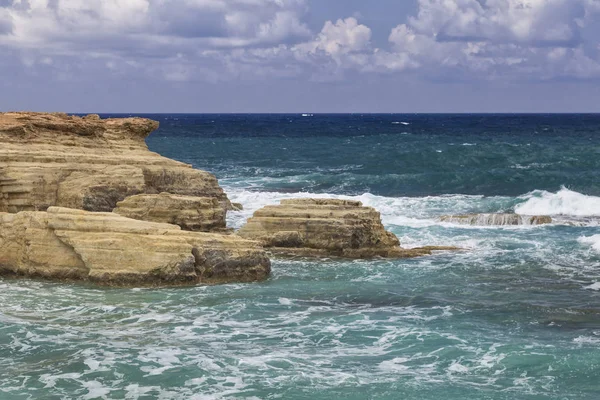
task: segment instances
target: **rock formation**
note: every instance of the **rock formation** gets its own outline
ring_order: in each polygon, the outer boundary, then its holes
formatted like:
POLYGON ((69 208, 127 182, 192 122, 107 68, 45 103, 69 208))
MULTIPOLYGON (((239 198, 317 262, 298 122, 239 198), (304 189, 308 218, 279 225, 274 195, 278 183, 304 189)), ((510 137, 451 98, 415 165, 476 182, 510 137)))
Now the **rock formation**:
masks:
POLYGON ((553 222, 552 218, 549 216, 524 216, 516 214, 495 214, 476 214, 458 215, 442 216, 439 221, 463 225, 482 226, 499 226, 522 225, 538 225, 549 224, 553 222))
POLYGON ((452 249, 431 247, 415 249, 402 249, 396 236, 385 230, 381 222, 380 213, 371 207, 365 207, 358 201, 327 199, 294 199, 281 201, 280 205, 268 206, 255 212, 253 217, 236 233, 240 236, 259 241, 273 253, 306 256, 334 256, 348 258, 388 257, 393 258, 412 257, 430 254, 434 250, 452 249))
POLYGON ((129 197, 118 203, 113 212, 126 217, 134 219, 178 225, 184 230, 209 232, 226 231, 226 213, 216 197, 193 197, 162 193, 158 195, 137 195, 129 197))
POLYGON ((452 248, 431 247, 406 250, 401 248, 397 237, 383 228, 379 212, 356 201, 312 199, 288 200, 258 211, 239 232, 239 236, 261 242, 246 240, 234 235, 226 235, 225 213, 229 209, 243 209, 240 204, 232 205, 212 174, 194 169, 189 165, 166 158, 148 150, 144 138, 159 126, 157 122, 141 118, 100 119, 97 115, 78 117, 64 114, 24 113, 0 113, 0 275, 10 275, 88 281, 108 285, 171 285, 254 281, 266 278, 270 272, 270 262, 261 245, 274 253, 307 256, 336 256, 350 258, 393 257, 414 257, 452 248))
POLYGON ((100 119, 96 114, 81 118, 64 114, 28 113, 0 113, 0 212, 42 211, 51 206, 57 206, 94 211, 112 211, 119 201, 136 194, 157 194, 162 192, 190 196, 216 198, 223 209, 231 207, 227 198, 213 174, 194 169, 189 165, 166 158, 149 151, 145 143, 147 135, 158 128, 158 122, 140 118, 100 119))
POLYGON ((236 237, 209 233, 186 232, 174 225, 132 220, 113 213, 96 213, 50 206, 46 212, 21 212, 16 214, 0 213, 0 274, 55 279, 88 281, 106 285, 158 285, 207 284, 233 282, 246 282, 264 279, 270 274, 270 263, 264 251, 256 243, 236 237))
POLYGON ((225 232, 225 212, 232 206, 213 175, 149 151, 145 143, 146 136, 158 127, 158 122, 140 118, 102 119, 94 114, 82 118, 60 114, 27 113, 0 113, 0 275, 8 275, 83 280, 108 285, 164 285, 255 281, 266 278, 270 272, 270 262, 259 244, 236 237, 212 233, 184 232, 180 227, 191 230, 225 232))

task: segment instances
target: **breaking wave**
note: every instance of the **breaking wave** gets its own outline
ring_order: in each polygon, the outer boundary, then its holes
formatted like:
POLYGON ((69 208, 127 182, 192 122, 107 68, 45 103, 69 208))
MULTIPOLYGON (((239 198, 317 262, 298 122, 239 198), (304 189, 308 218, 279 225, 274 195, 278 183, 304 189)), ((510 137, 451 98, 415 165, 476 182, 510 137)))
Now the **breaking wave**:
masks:
POLYGON ((578 240, 579 243, 592 246, 591 247, 591 248, 600 253, 600 234, 597 235, 580 237, 578 240))
MULTIPOLYGON (((239 229, 255 211, 267 205, 278 204, 282 199, 301 198, 329 198, 355 200, 361 201, 364 205, 373 207, 381 213, 383 223, 388 226, 424 227, 428 226, 453 223, 451 219, 441 222, 439 217, 466 214, 476 214, 489 221, 480 225, 508 225, 494 223, 496 214, 518 214, 522 216, 553 216, 553 223, 560 225, 587 226, 600 226, 600 197, 589 196, 563 188, 555 193, 537 190, 518 197, 451 194, 438 196, 412 197, 389 197, 366 193, 354 196, 324 193, 314 193, 306 192, 288 193, 273 191, 254 191, 240 188, 236 186, 224 187, 232 201, 243 204, 245 208, 243 212, 229 213, 229 225, 239 229)), ((526 221, 515 225, 530 227, 537 225, 526 221)))
POLYGON ((589 216, 600 216, 600 197, 591 196, 576 192, 563 187, 561 190, 555 193, 537 190, 521 197, 525 202, 516 206, 515 210, 518 214, 527 215, 563 215, 584 217, 589 216))

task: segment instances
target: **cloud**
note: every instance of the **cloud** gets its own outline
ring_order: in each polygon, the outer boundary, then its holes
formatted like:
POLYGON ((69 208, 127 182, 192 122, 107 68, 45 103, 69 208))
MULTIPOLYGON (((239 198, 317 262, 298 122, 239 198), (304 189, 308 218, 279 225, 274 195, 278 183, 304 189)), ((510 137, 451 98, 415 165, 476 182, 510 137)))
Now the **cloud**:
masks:
POLYGON ((353 16, 345 19, 339 19, 335 22, 327 21, 318 35, 313 40, 296 45, 290 49, 294 59, 310 70, 309 76, 311 80, 322 81, 334 81, 343 79, 346 70, 366 66, 370 61, 370 55, 373 50, 371 44, 372 30, 368 27, 360 23, 353 16))
POLYGON ((408 19, 408 23, 399 25, 393 29, 389 38, 393 50, 378 62, 391 70, 401 70, 417 66, 429 76, 453 76, 459 78, 466 75, 488 79, 522 79, 529 77, 533 79, 574 78, 600 77, 600 60, 596 51, 600 38, 599 31, 594 25, 600 10, 600 2, 596 0, 419 0, 419 10, 417 15, 408 19), (596 42, 590 46, 586 39, 596 42), (398 63, 398 59, 412 61, 398 63), (588 33, 594 29, 594 36, 588 33))
POLYGON ((496 43, 517 43, 538 47, 551 46, 574 47, 580 43, 578 20, 585 17, 585 2, 576 0, 457 0, 453 1, 431 0, 420 0, 418 17, 410 18, 409 25, 417 32, 427 35, 436 35, 439 41, 488 41, 496 43))
POLYGON ((310 39, 314 36, 303 20, 308 10, 305 0, 0 0, 0 47, 6 58, 14 50, 23 63, 32 71, 38 66, 42 69, 42 59, 54 58, 56 67, 49 70, 62 77, 67 66, 74 79, 85 78, 85 72, 76 66, 94 63, 104 66, 110 75, 117 75, 125 71, 137 75, 144 74, 150 77, 175 81, 198 79, 212 81, 231 78, 233 68, 227 67, 238 49, 266 49, 293 45, 310 39))
POLYGON ((0 35, 4 35, 11 34, 13 29, 13 24, 12 17, 8 12, 7 10, 0 8, 0 35))
POLYGON ((586 79, 600 77, 600 0, 417 0, 417 13, 390 30, 388 43, 373 44, 373 30, 359 21, 359 15, 324 22, 319 32, 312 32, 307 25, 308 0, 0 0, 0 58, 15 57, 32 73, 53 74, 55 78, 88 79, 90 71, 116 76, 155 79, 176 82, 199 80, 212 82, 255 79, 273 79, 342 80, 350 74, 407 74, 429 80, 517 80, 586 79))
POLYGON ((112 50, 116 41, 123 47, 140 47, 161 49, 168 42, 174 47, 187 47, 192 45, 196 48, 233 47, 297 41, 310 36, 310 30, 299 20, 306 9, 305 0, 13 0, 10 4, 0 7, 0 15, 6 14, 12 18, 14 28, 11 35, 0 36, 0 45, 38 49, 49 46, 61 51, 82 50, 91 47, 102 50, 112 50))
POLYGON ((314 41, 305 43, 297 48, 311 53, 323 52, 328 55, 335 57, 344 54, 363 51, 368 48, 371 39, 372 33, 370 28, 364 25, 359 24, 356 18, 351 17, 346 19, 339 19, 335 24, 331 21, 326 22, 321 32, 314 41))

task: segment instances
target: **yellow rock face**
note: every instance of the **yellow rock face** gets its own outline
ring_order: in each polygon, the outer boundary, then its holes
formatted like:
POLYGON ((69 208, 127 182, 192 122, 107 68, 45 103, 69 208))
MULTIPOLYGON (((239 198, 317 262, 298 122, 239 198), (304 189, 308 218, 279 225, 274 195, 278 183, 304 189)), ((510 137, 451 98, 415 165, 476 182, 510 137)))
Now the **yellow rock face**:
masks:
POLYGON ((113 212, 126 217, 141 220, 168 223, 180 226, 183 230, 211 232, 226 232, 226 212, 216 198, 210 197, 197 197, 174 195, 167 193, 162 193, 158 195, 137 195, 129 197, 118 203, 113 212))
POLYGON ((89 281, 105 285, 165 285, 208 284, 234 282, 247 282, 265 279, 270 274, 270 262, 265 253, 256 243, 233 236, 205 233, 186 232, 174 225, 133 220, 113 213, 96 213, 56 207, 51 207, 45 212, 21 212, 17 214, 0 213, 0 274, 8 275, 89 281))
POLYGON ((379 212, 370 207, 365 207, 358 201, 323 199, 294 199, 281 201, 281 205, 269 206, 257 211, 247 224, 238 231, 238 235, 248 239, 259 240, 266 248, 275 253, 314 257, 335 256, 350 258, 392 257, 397 258, 419 256, 429 254, 438 248, 429 248, 405 250, 400 248, 400 243, 397 237, 384 229, 379 212))
POLYGON ((145 143, 145 138, 158 127, 158 122, 140 118, 100 119, 96 114, 81 118, 62 114, 30 113, 0 113, 0 212, 42 211, 52 206, 58 206, 91 211, 112 211, 118 202, 129 196, 139 194, 157 194, 162 192, 190 196, 216 198, 224 210, 230 207, 227 197, 212 174, 194 169, 189 165, 166 158, 149 151, 145 143))

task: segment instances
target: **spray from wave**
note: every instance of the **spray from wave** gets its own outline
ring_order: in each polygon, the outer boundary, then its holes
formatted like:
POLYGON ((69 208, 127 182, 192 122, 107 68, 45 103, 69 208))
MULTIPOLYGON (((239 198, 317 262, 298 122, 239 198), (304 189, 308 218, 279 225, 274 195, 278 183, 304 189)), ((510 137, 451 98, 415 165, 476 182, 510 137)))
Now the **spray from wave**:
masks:
POLYGON ((439 217, 444 214, 478 212, 505 212, 513 206, 514 198, 506 197, 490 197, 467 195, 452 195, 417 197, 388 197, 375 195, 370 193, 354 196, 331 194, 322 194, 304 192, 291 193, 253 191, 237 188, 226 188, 229 198, 234 202, 243 204, 245 208, 242 212, 229 213, 228 217, 230 226, 237 228, 241 227, 250 216, 257 210, 267 205, 278 204, 282 199, 301 198, 329 198, 353 200, 361 201, 365 205, 377 209, 381 214, 384 225, 404 226, 417 228, 431 226, 440 224, 439 217))
MULTIPOLYGON (((280 200, 295 198, 328 198, 357 200, 380 211, 384 224, 416 228, 452 224, 452 221, 440 222, 440 217, 447 215, 476 214, 493 216, 497 214, 513 213, 525 216, 544 215, 553 216, 553 223, 580 226, 598 226, 600 221, 600 197, 589 196, 564 188, 555 193, 537 190, 518 197, 497 196, 491 197, 458 194, 450 195, 418 197, 392 197, 380 196, 369 193, 354 196, 334 194, 301 192, 293 193, 258 191, 249 190, 238 187, 230 187, 225 189, 232 201, 245 205, 245 211, 232 213, 228 217, 230 226, 240 228, 255 211, 267 205, 278 204, 280 200)), ((524 226, 531 227, 531 223, 524 226)))
POLYGON ((556 193, 537 190, 520 197, 526 201, 520 204, 515 207, 515 213, 523 215, 563 215, 581 217, 600 217, 600 198, 579 193, 563 187, 556 193))
POLYGON ((599 253, 600 253, 600 235, 592 235, 594 236, 584 237, 580 237, 578 240, 579 243, 586 245, 590 245, 592 249, 599 253))

